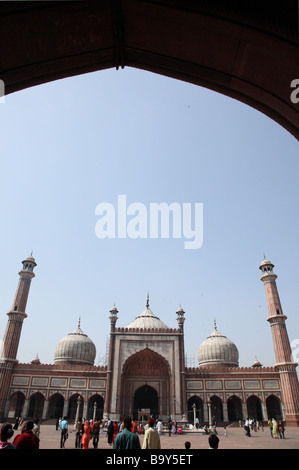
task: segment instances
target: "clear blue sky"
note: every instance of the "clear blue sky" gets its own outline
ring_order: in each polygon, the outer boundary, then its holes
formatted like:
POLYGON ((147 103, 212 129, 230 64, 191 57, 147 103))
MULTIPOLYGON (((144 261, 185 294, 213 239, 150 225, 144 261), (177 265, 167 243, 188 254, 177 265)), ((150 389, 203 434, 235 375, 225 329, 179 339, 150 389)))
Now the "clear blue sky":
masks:
POLYGON ((287 131, 259 112, 237 101, 197 86, 134 69, 128 68, 118 71, 113 69, 49 83, 7 96, 0 108, 1 137, 0 234, 1 263, 0 272, 0 339, 4 334, 8 312, 12 304, 22 260, 33 251, 37 264, 27 307, 28 318, 24 322, 18 356, 19 362, 29 362, 38 354, 42 363, 53 363, 55 346, 60 339, 75 329, 80 316, 82 330, 96 343, 97 363, 104 354, 110 327, 109 310, 115 302, 119 312, 117 326, 125 326, 143 311, 149 291, 151 310, 170 327, 177 328, 176 311, 180 303, 185 311, 185 349, 190 362, 197 366, 197 348, 212 331, 215 317, 219 331, 235 342, 239 350, 240 366, 250 366, 256 355, 263 365, 272 366, 275 361, 265 295, 258 268, 264 253, 274 264, 280 296, 291 341, 299 338, 298 306, 299 222, 298 212, 299 144, 287 131), (119 194, 126 194, 128 203, 139 202, 148 207, 151 202, 204 203, 204 244, 197 250, 184 250, 184 239, 98 239, 95 234, 96 206, 102 202, 116 203, 119 194))

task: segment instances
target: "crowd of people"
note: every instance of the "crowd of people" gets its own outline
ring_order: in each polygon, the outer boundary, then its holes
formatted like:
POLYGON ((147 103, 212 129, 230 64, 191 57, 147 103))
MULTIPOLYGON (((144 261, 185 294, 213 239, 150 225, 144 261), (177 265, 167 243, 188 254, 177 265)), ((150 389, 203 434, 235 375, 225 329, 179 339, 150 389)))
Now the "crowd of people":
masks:
MULTIPOLYGON (((145 425, 141 423, 139 425, 129 417, 125 417, 118 421, 88 420, 84 418, 77 421, 74 426, 75 436, 75 448, 79 449, 88 449, 90 445, 97 450, 100 436, 106 431, 107 445, 115 449, 161 449, 161 441, 160 437, 163 431, 170 436, 173 434, 181 434, 182 429, 181 425, 173 421, 169 418, 168 423, 163 425, 161 420, 150 417, 145 425), (141 445, 139 436, 144 436, 141 445)), ((40 437, 40 424, 38 419, 24 421, 20 418, 16 418, 15 424, 5 423, 0 426, 0 449, 4 448, 11 449, 39 449, 40 437), (15 432, 21 426, 21 432, 10 442, 15 432)), ((272 418, 268 421, 271 437, 285 439, 285 429, 282 421, 272 418)), ((57 420, 56 429, 60 431, 60 448, 65 448, 65 443, 69 436, 69 427, 67 418, 66 416, 57 420)), ((264 423, 248 418, 243 422, 239 422, 239 426, 243 426, 246 436, 251 436, 251 432, 260 430, 264 431, 264 423)), ((206 427, 206 432, 209 436, 208 438, 209 448, 213 449, 217 449, 219 445, 219 438, 217 434, 215 422, 211 429, 206 427)), ((190 449, 191 445, 189 441, 185 441, 185 448, 190 449)), ((224 426, 224 436, 227 437, 227 428, 224 426)))
POLYGON ((27 421, 22 421, 21 426, 21 433, 17 434, 14 439, 12 443, 8 441, 13 437, 15 429, 18 429, 18 426, 13 428, 12 424, 8 423, 3 424, 0 429, 0 449, 39 449, 39 441, 40 443, 39 434, 39 428, 38 421, 29 420, 27 421))
MULTIPOLYGON (((268 421, 268 425, 270 430, 270 434, 272 438, 278 438, 285 439, 285 428, 283 423, 282 420, 277 421, 275 418, 270 418, 268 421)), ((264 431, 264 424, 262 421, 258 421, 253 418, 247 418, 244 423, 243 426, 246 436, 251 437, 251 433, 252 431, 256 432, 260 430, 264 431)), ((240 426, 242 425, 241 421, 240 423, 239 422, 240 426)))

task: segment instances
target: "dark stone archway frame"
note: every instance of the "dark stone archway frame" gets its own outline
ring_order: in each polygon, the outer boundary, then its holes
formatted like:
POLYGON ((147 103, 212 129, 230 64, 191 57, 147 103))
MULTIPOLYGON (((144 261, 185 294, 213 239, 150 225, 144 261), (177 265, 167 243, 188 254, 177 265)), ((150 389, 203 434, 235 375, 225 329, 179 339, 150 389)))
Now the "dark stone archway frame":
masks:
POLYGON ((287 2, 219 0, 109 0, 90 1, 32 2, 0 2, 0 40, 2 47, 0 53, 0 78, 4 81, 6 94, 58 79, 114 67, 121 68, 128 66, 146 70, 209 88, 243 102, 267 115, 289 131, 295 138, 299 140, 299 104, 291 101, 291 82, 299 77, 298 42, 298 1, 292 0, 287 2))

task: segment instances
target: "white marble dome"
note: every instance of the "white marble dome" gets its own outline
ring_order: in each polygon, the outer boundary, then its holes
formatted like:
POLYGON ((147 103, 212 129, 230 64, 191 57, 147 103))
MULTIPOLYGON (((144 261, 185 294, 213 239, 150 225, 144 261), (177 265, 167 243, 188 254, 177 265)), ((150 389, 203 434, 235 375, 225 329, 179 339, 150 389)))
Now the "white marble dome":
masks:
POLYGON ((200 346, 198 350, 198 362, 199 366, 215 366, 219 365, 221 366, 238 367, 239 354, 236 346, 233 342, 223 335, 218 331, 215 324, 214 330, 211 334, 200 346))
POLYGON ((85 335, 80 326, 80 321, 78 327, 71 333, 70 333, 59 341, 55 349, 54 358, 54 362, 58 363, 62 362, 67 363, 80 364, 93 365, 96 355, 96 348, 94 344, 86 334, 85 335))
POLYGON ((126 326, 126 328, 130 328, 149 329, 168 329, 168 326, 163 322, 153 313, 149 307, 149 300, 147 297, 147 302, 146 307, 143 311, 142 313, 126 326))

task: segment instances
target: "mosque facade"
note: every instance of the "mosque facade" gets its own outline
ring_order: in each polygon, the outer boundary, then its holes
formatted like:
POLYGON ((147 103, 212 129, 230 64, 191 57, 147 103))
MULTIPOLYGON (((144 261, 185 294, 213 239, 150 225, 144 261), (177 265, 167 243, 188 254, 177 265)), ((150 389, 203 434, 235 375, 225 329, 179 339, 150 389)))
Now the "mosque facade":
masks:
POLYGON ((18 416, 50 420, 66 415, 71 421, 80 417, 117 420, 124 415, 129 415, 140 421, 148 412, 165 421, 170 417, 177 422, 193 423, 196 416, 202 424, 209 423, 212 415, 220 423, 227 423, 245 419, 249 416, 262 422, 274 417, 294 426, 299 426, 299 388, 296 370, 297 364, 292 359, 292 354, 286 326, 286 317, 282 310, 276 283, 277 276, 273 271, 274 265, 266 258, 260 263, 261 280, 264 284, 268 306, 268 321, 271 327, 276 363, 271 367, 263 367, 257 359, 250 367, 239 367, 239 353, 236 345, 228 338, 218 331, 216 323, 209 337, 205 339, 198 349, 198 367, 190 368, 185 365, 184 329, 185 313, 180 305, 176 313, 178 328, 169 328, 150 308, 148 297, 143 312, 125 327, 116 326, 119 312, 114 304, 110 311, 110 335, 108 361, 106 366, 95 366, 96 348, 93 342, 82 330, 80 322, 75 330, 59 341, 55 349, 53 364, 42 364, 38 357, 27 364, 21 363, 16 359, 23 323, 27 316, 26 308, 31 282, 34 277, 35 260, 31 254, 22 263, 23 267, 19 273, 19 280, 3 339, 0 363, 0 422, 13 419, 18 416))

